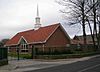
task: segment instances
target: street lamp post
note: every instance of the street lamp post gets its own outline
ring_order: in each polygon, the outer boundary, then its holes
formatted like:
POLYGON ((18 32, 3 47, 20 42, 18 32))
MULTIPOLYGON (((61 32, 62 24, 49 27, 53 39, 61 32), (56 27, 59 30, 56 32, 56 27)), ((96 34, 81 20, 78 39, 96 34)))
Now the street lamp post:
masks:
POLYGON ((17 53, 18 59, 16 60, 19 60, 19 47, 17 45, 17 53))

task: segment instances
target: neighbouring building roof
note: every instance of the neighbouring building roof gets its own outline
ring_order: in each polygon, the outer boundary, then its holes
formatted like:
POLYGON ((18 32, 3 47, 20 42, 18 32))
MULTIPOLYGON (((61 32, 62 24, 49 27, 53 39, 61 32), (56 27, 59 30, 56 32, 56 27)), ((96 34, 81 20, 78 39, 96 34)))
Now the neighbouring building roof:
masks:
MULTIPOLYGON (((48 25, 50 26, 41 27, 37 30, 34 30, 34 29, 22 32, 17 33, 17 34, 6 43, 6 46, 17 45, 18 45, 22 37, 27 43, 28 44, 32 44, 41 43, 45 43, 48 39, 55 31, 59 26, 61 26, 59 22, 58 24, 48 25)), ((69 37, 68 34, 67 36, 69 37)))
MULTIPOLYGON (((76 36, 75 34, 75 36, 71 41, 72 44, 76 44, 81 43, 79 44, 84 44, 83 38, 82 34, 81 36, 76 36)), ((93 44, 92 38, 91 35, 86 35, 87 40, 87 44, 93 44)), ((95 41, 97 41, 96 36, 95 39, 94 37, 95 41)))
MULTIPOLYGON (((92 41, 92 39, 91 35, 86 35, 86 37, 88 41, 92 41)), ((83 40, 83 36, 76 36, 81 40, 83 40)), ((95 41, 97 40, 96 37, 94 37, 95 41)))

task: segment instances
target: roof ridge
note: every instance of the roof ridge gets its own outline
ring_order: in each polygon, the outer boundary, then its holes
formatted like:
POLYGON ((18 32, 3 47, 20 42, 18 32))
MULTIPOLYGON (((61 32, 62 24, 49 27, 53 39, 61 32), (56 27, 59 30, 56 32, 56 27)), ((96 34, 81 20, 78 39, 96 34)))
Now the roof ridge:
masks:
POLYGON ((29 29, 31 30, 27 30, 19 32, 17 33, 22 33, 32 31, 34 31, 34 29, 29 29))
MULTIPOLYGON (((39 28, 44 28, 56 25, 59 25, 61 23, 56 23, 54 24, 42 27, 39 28)), ((33 29, 29 29, 31 30, 27 30, 19 32, 17 33, 22 33, 32 31, 36 31, 33 29)))
POLYGON ((42 27, 39 28, 44 28, 52 26, 59 25, 61 23, 57 23, 55 24, 49 25, 42 27))

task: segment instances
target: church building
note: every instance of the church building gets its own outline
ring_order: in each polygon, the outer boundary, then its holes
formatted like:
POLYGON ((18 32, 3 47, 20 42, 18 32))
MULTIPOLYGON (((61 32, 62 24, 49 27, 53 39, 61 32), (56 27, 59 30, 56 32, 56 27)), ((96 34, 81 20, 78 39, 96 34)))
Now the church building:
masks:
POLYGON ((17 52, 19 48, 19 52, 22 53, 31 53, 33 49, 40 51, 47 52, 50 50, 60 50, 58 51, 64 50, 64 47, 68 44, 70 44, 70 38, 69 36, 64 29, 60 23, 54 24, 47 26, 41 27, 40 19, 39 15, 38 6, 37 7, 37 17, 35 18, 36 22, 34 28, 34 29, 26 31, 20 32, 18 33, 7 42, 5 46, 9 48, 9 52, 17 52))

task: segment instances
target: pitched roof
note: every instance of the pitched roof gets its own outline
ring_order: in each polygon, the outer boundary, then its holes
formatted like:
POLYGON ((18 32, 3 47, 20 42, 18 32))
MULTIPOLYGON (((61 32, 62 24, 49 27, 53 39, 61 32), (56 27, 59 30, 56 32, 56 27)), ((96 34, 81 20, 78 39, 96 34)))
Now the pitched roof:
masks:
MULTIPOLYGON (((76 36, 75 34, 75 36, 71 41, 72 44, 76 44, 81 43, 79 44, 84 44, 83 36, 82 35, 80 36, 76 36)), ((86 35, 87 41, 86 39, 87 44, 93 44, 93 43, 91 35, 86 35)), ((97 41, 96 37, 94 37, 95 41, 97 41)))
POLYGON ((48 39, 60 25, 59 22, 58 24, 54 24, 49 26, 41 27, 37 30, 32 30, 34 29, 26 31, 17 33, 17 34, 6 43, 6 46, 15 45, 19 44, 20 39, 23 38, 24 38, 24 39, 28 44, 41 43, 45 43, 48 39))
POLYGON ((71 43, 72 44, 84 44, 84 41, 77 40, 73 40, 72 38, 71 43))

